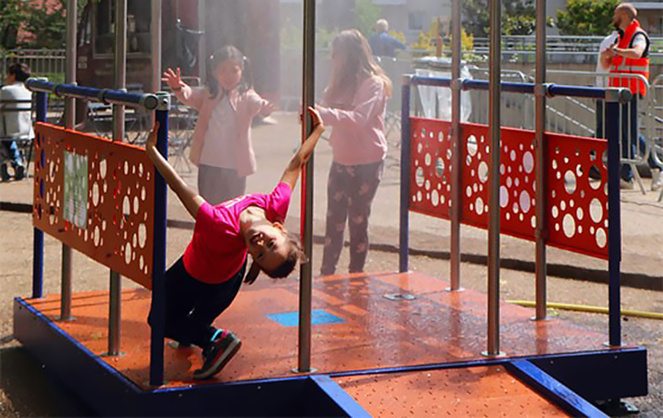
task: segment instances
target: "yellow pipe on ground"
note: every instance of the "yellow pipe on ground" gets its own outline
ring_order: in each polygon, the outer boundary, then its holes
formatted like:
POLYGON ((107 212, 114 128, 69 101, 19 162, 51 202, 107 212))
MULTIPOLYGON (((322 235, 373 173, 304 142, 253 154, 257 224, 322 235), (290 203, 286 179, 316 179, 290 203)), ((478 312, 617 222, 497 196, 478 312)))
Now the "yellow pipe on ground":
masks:
MULTIPOLYGON (((608 308, 573 304, 548 302, 547 307, 549 308, 584 312, 595 313, 601 313, 605 314, 609 313, 608 308)), ((663 319, 663 313, 628 310, 622 309, 620 314, 624 315, 652 319, 663 319)), ((536 305, 535 301, 513 300, 507 300, 508 303, 514 304, 526 307, 535 307, 536 305)))

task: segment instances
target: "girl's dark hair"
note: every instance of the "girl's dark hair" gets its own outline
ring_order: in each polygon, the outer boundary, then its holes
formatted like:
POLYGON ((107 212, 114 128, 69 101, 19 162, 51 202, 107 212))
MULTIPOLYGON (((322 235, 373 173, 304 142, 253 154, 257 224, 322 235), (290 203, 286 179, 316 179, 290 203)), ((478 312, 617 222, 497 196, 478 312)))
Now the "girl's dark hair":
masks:
POLYGON ((299 237, 288 232, 287 237, 286 244, 289 248, 288 254, 285 261, 278 267, 274 270, 270 271, 263 270, 270 278, 285 278, 291 273, 299 262, 304 263, 308 261, 302 249, 299 237))
POLYGON ((226 45, 215 52, 209 58, 207 66, 207 87, 210 92, 212 98, 216 98, 221 93, 228 93, 226 92, 221 92, 221 90, 214 75, 214 71, 218 65, 227 60, 232 60, 240 63, 242 70, 242 77, 238 86, 240 93, 244 93, 245 92, 253 87, 249 60, 239 49, 231 45, 226 45))

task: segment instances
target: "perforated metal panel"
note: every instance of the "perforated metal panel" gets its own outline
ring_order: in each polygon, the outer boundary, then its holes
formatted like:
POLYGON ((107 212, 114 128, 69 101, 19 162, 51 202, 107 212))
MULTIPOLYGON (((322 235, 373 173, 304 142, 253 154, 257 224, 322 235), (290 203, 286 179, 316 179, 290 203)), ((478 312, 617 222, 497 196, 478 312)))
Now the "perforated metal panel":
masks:
MULTIPOLYGON (((605 166, 607 145, 605 140, 556 134, 548 134, 548 244, 576 252, 607 259, 607 171, 605 166), (590 179, 589 174, 591 167, 601 179, 590 179)), ((447 121, 413 118, 411 122, 411 187, 410 210, 449 220, 451 203, 451 124, 447 121)), ((536 198, 534 132, 510 128, 501 128, 500 193, 501 233, 534 241, 536 222, 536 198)), ((487 125, 461 124, 462 159, 461 175, 462 223, 486 229, 488 224, 489 198, 488 184, 490 151, 487 125)))
POLYGON ((154 166, 141 148, 38 122, 36 129, 33 222, 35 227, 51 235, 69 246, 146 287, 151 288, 153 250, 154 166), (71 160, 77 160, 84 167, 78 174, 87 172, 87 184, 83 181, 78 183, 77 194, 65 191, 75 174, 71 169, 71 160))

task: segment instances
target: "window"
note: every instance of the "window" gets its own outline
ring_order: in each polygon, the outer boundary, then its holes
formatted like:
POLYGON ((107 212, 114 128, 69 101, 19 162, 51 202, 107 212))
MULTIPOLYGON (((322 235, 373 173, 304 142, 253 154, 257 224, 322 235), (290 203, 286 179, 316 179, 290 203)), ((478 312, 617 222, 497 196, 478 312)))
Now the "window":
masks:
MULTIPOLYGON (((149 54, 151 45, 150 33, 151 11, 151 2, 142 0, 129 0, 127 6, 127 53, 149 54)), ((99 0, 95 5, 94 33, 95 31, 94 50, 95 54, 113 54, 115 23, 115 2, 110 0, 99 0)))

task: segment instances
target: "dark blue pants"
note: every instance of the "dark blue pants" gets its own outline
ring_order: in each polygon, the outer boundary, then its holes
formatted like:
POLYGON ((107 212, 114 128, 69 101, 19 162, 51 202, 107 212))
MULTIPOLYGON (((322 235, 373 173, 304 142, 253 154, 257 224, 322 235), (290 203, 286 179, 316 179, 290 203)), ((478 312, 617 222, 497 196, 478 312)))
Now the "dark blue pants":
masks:
MULTIPOLYGON (((230 280, 219 284, 210 284, 204 283, 194 278, 186 271, 182 257, 165 272, 165 337, 187 344, 194 344, 204 349, 208 346, 217 329, 210 324, 223 312, 227 309, 235 298, 241 286, 246 267, 246 262, 230 280)), ((151 326, 153 322, 153 314, 151 311, 147 321, 151 326)))

